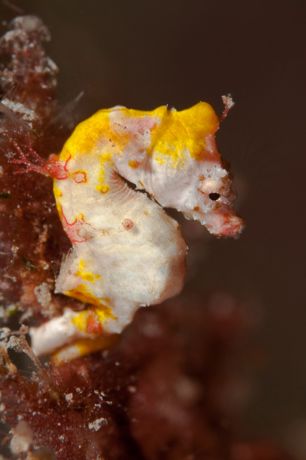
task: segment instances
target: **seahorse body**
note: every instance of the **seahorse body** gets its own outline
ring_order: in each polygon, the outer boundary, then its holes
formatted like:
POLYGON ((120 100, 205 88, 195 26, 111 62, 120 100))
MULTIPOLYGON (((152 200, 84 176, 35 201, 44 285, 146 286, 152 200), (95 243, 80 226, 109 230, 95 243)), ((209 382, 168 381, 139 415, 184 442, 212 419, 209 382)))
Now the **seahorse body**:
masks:
POLYGON ((99 111, 91 117, 78 125, 60 153, 59 160, 67 169, 67 177, 54 180, 54 193, 59 214, 64 228, 72 243, 72 249, 63 262, 56 284, 56 292, 71 296, 92 305, 93 309, 77 314, 68 309, 62 317, 54 319, 37 329, 32 329, 33 348, 38 354, 49 352, 75 339, 100 335, 104 333, 119 333, 130 322, 135 310, 141 306, 156 304, 178 293, 183 287, 186 245, 180 233, 177 222, 168 216, 161 207, 171 207, 183 212, 186 217, 198 220, 207 227, 210 232, 219 235, 234 236, 241 231, 243 221, 234 215, 231 207, 232 197, 228 172, 222 167, 221 159, 214 142, 214 136, 219 126, 219 119, 209 104, 201 102, 189 109, 180 111, 162 106, 152 111, 147 112, 118 107, 99 111), (127 181, 135 185, 135 190, 128 185, 127 181), (145 190, 151 198, 140 190, 145 190))

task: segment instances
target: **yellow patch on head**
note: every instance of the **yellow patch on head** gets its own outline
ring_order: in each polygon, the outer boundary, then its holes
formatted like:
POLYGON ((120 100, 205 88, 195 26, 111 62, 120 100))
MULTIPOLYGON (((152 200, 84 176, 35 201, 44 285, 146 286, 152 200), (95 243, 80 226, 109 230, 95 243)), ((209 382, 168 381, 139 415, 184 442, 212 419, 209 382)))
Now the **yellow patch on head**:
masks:
POLYGON ((161 164, 166 162, 175 168, 179 168, 183 166, 189 154, 194 159, 199 160, 203 158, 203 154, 206 150, 206 136, 215 133, 219 126, 219 120, 216 114, 210 105, 204 102, 200 102, 192 107, 182 111, 177 111, 174 109, 168 111, 158 128, 155 137, 152 134, 152 147, 151 152, 154 156, 154 160, 161 164))

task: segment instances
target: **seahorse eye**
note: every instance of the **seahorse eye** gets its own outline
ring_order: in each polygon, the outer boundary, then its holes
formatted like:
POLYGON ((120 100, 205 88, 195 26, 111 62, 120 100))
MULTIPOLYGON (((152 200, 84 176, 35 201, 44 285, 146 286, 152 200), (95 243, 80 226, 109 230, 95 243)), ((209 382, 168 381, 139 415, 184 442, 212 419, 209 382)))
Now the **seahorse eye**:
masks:
POLYGON ((209 197, 212 201, 216 201, 220 198, 220 194, 218 193, 211 193, 210 192, 209 197))

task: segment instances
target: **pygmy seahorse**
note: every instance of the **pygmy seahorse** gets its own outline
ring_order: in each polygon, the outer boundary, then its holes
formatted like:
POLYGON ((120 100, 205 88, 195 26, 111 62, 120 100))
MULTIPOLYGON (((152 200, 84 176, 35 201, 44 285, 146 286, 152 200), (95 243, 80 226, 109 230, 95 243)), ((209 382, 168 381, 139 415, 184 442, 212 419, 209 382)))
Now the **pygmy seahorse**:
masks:
POLYGON ((162 207, 174 208, 183 213, 186 218, 197 220, 207 228, 209 232, 218 236, 237 236, 243 227, 241 219, 235 215, 232 206, 233 196, 229 174, 223 166, 215 142, 215 134, 219 127, 219 119, 209 103, 201 102, 181 112, 163 105, 152 111, 134 110, 119 106, 100 111, 78 125, 64 146, 58 158, 52 157, 45 168, 45 173, 54 177, 54 194, 59 215, 64 228, 72 244, 72 249, 63 261, 56 282, 56 291, 91 305, 80 313, 67 309, 62 316, 52 319, 38 328, 31 328, 32 347, 38 355, 52 352, 64 347, 57 355, 59 361, 81 355, 108 343, 112 334, 119 334, 130 321, 138 308, 159 303, 181 291, 184 281, 186 246, 176 221, 167 215, 162 207))

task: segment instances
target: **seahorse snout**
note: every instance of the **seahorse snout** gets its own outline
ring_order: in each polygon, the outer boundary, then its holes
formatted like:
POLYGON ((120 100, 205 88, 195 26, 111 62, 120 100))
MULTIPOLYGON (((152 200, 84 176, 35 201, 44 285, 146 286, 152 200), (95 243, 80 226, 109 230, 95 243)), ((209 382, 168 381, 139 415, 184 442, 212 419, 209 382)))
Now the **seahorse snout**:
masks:
POLYGON ((244 223, 242 219, 234 214, 233 212, 226 208, 222 208, 207 214, 205 225, 210 233, 222 237, 238 237, 242 231, 244 227, 244 223))

